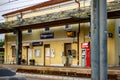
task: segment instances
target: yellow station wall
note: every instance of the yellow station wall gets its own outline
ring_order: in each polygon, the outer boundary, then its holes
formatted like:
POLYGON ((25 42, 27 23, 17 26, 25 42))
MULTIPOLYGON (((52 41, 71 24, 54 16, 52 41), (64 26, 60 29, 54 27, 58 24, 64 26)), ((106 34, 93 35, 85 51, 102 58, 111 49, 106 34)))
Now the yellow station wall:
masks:
MULTIPOLYGON (((55 57, 51 58, 50 59, 50 64, 54 64, 58 65, 58 64, 62 65, 63 63, 63 56, 61 56, 64 51, 64 43, 72 43, 72 49, 75 49, 78 53, 77 48, 77 44, 75 43, 73 43, 73 39, 72 38, 69 40, 59 40, 63 38, 65 39, 68 38, 66 34, 66 31, 64 30, 64 26, 57 26, 55 27, 50 28, 50 31, 53 32, 54 32, 54 39, 50 40, 51 39, 47 40, 48 39, 44 40, 40 39, 40 35, 43 31, 43 29, 34 29, 32 32, 32 34, 27 34, 26 35, 27 31, 23 31, 23 43, 24 45, 26 40, 28 44, 29 43, 30 43, 35 40, 37 41, 37 40, 41 41, 39 40, 43 41, 43 44, 50 44, 50 48, 54 49, 55 53, 55 57)), ((115 65, 115 51, 114 34, 114 20, 108 20, 108 31, 109 33, 113 33, 113 38, 108 38, 108 65, 115 65)), ((38 64, 43 64, 44 60, 44 46, 38 46, 36 47, 32 47, 32 58, 35 59, 37 65, 38 64), (41 52, 40 57, 35 57, 35 49, 40 49, 41 52)), ((9 59, 7 59, 7 62, 10 62, 12 58, 10 55, 12 55, 12 51, 11 46, 14 45, 15 45, 16 36, 12 36, 14 35, 12 33, 8 33, 7 35, 6 33, 6 47, 5 45, 6 51, 6 55, 9 55, 9 59)), ((90 40, 89 36, 88 38, 88 33, 90 29, 89 24, 87 23, 82 23, 81 25, 80 38, 80 42, 79 46, 81 46, 81 42, 82 43, 91 41, 90 40)), ((26 49, 24 46, 22 49, 22 58, 26 58, 26 49)), ((77 32, 78 28, 78 24, 74 24, 71 26, 73 26, 72 30, 77 32)), ((77 57, 72 59, 72 65, 77 65, 77 57)), ((81 47, 80 48, 80 56, 79 54, 80 61, 79 61, 81 65, 81 47)), ((6 58, 8 58, 7 56, 6 58)))

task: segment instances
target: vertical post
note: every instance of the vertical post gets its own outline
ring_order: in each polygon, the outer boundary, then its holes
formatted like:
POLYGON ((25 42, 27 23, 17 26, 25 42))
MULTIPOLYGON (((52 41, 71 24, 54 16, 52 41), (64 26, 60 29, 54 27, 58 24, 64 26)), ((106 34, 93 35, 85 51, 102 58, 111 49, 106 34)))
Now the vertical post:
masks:
MULTIPOLYGON (((79 43, 81 43, 79 42, 80 39, 79 39, 79 36, 80 36, 80 22, 78 23, 78 33, 77 33, 77 41, 78 43, 77 43, 78 56, 77 56, 77 60, 78 60, 77 62, 77 65, 79 65, 79 53, 80 51, 79 51, 80 49, 79 49, 80 47, 79 47, 79 43)), ((78 0, 75 0, 75 1, 78 4, 78 12, 80 12, 80 2, 78 0)), ((80 15, 79 15, 79 21, 80 21, 80 15)), ((79 14, 81 14, 79 13, 79 14)))
POLYGON ((16 64, 19 65, 21 64, 22 52, 22 31, 19 29, 18 28, 16 35, 17 39, 16 37, 17 44, 16 51, 16 64))
POLYGON ((26 49, 27 49, 26 53, 27 57, 27 66, 29 64, 28 61, 28 50, 29 46, 27 46, 26 49))
POLYGON ((80 50, 79 52, 80 49, 79 48, 80 44, 79 46, 80 42, 79 43, 80 38, 79 40, 80 32, 80 23, 79 21, 78 27, 77 40, 78 44, 77 45, 78 51, 78 55, 77 59, 78 59, 77 65, 79 65, 79 54, 80 50))
POLYGON ((107 14, 106 3, 107 5, 106 0, 99 0, 100 10, 99 8, 100 12, 99 10, 100 14, 99 18, 100 20, 100 80, 107 80, 107 14))
POLYGON ((100 46, 99 41, 99 0, 92 0, 91 3, 91 66, 92 74, 91 78, 93 78, 90 80, 100 80, 100 66, 99 68, 100 64, 100 57, 99 59, 100 52, 99 54, 100 50, 99 44, 100 46))

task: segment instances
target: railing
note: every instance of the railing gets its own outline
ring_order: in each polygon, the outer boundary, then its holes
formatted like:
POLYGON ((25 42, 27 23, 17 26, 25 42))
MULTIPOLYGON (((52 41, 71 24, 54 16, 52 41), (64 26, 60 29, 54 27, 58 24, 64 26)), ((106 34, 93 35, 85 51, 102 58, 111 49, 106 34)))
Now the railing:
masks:
MULTIPOLYGON (((90 16, 90 7, 87 7, 87 8, 79 10, 77 8, 75 9, 63 11, 49 14, 38 16, 35 17, 22 19, 20 22, 19 20, 17 21, 18 20, 9 22, 2 23, 0 24, 0 28, 9 28, 7 29, 11 28, 23 26, 28 25, 40 23, 49 22, 59 20, 73 18, 85 18, 83 19, 91 17, 90 16)), ((117 1, 113 1, 115 2, 109 2, 108 5, 107 10, 108 12, 118 10, 120 10, 120 3, 117 1)))

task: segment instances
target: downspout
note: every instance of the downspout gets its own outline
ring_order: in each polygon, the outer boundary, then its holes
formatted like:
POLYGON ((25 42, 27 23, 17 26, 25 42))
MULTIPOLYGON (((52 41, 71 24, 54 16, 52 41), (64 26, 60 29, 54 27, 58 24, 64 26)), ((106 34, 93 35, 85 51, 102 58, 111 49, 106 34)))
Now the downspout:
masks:
POLYGON ((74 1, 78 4, 79 11, 80 9, 80 2, 77 0, 74 1))
MULTIPOLYGON (((77 65, 79 65, 79 51, 80 53, 79 49, 80 51, 79 47, 80 49, 79 45, 80 41, 79 43, 80 30, 80 22, 78 23, 78 27, 77 40, 77 48, 78 52, 77 59, 77 65)), ((74 1, 78 4, 78 12, 80 12, 80 2, 77 0, 74 1)), ((79 16, 79 22, 80 20, 80 14, 79 16)))

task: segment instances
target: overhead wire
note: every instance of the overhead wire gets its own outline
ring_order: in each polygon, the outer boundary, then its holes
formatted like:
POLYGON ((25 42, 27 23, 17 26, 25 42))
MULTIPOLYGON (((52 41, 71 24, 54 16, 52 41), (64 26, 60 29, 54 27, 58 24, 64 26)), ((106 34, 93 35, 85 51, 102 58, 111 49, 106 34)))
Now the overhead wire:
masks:
MULTIPOLYGON (((2 13, 15 10, 21 9, 29 6, 32 6, 39 3, 32 3, 34 4, 30 4, 26 5, 13 8, 9 9, 1 10, 0 13, 2 13)), ((4 21, 4 19, 0 19, 0 23, 4 21)), ((25 0, 24 2, 26 2, 25 0)), ((18 0, 16 0, 16 1, 17 1, 18 0)))
MULTIPOLYGON (((32 3, 34 4, 30 4, 26 5, 13 8, 2 10, 1 9, 0 13, 3 12, 4 12, 8 11, 13 10, 11 11, 23 8, 30 6, 32 6, 37 4, 39 3, 32 3)), ((28 2, 28 0, 27 1, 23 1, 19 2, 18 3, 28 2)), ((17 1, 19 0, 15 0, 17 1)), ((11 5, 10 3, 9 5, 11 5)), ((17 3, 16 3, 16 4, 17 4, 17 3)))
MULTIPOLYGON (((9 3, 15 3, 13 2, 21 3, 28 2, 28 0, 21 1, 17 0, 13 0, 15 1, 9 1, 2 4, 0 4, 0 6, 7 5, 5 4, 10 5, 12 5, 9 3)), ((30 0, 32 1, 34 0, 30 0)))
MULTIPOLYGON (((1 12, 9 11, 15 9, 13 10, 18 9, 30 6, 34 5, 36 4, 30 4, 28 5, 22 6, 9 9, 3 10, 0 11, 1 12)), ((38 4, 38 3, 37 2, 37 4, 38 4)))
MULTIPOLYGON (((16 10, 22 8, 29 7, 27 6, 32 6, 37 4, 39 3, 32 3, 34 4, 30 4, 26 5, 13 8, 2 10, 0 12, 4 12, 12 10, 16 10)), ((23 2, 27 2, 29 1, 25 1, 23 2)))
MULTIPOLYGON (((16 1, 16 5, 17 3, 21 3, 28 2, 28 0, 21 1, 17 0, 14 0, 14 1, 8 2, 1 4, 0 5, 1 6, 7 5, 11 5, 11 3, 15 3, 16 1)), ((34 0, 30 0, 32 1, 34 0)))
POLYGON ((10 0, 6 2, 1 4, 0 5, 1 6, 14 2, 19 0, 10 1, 10 0))

